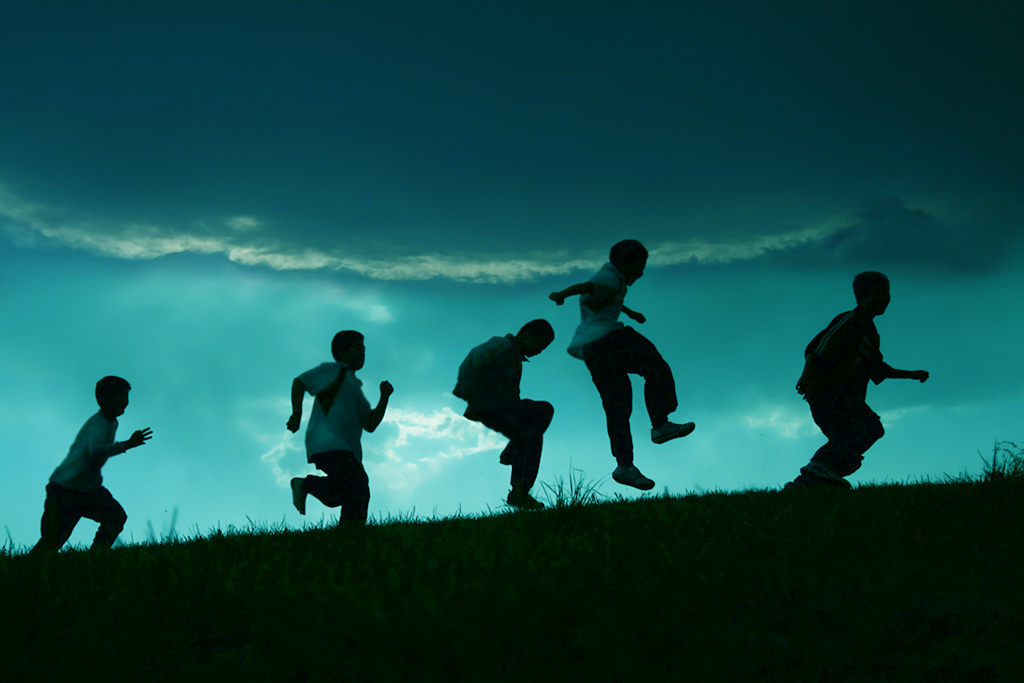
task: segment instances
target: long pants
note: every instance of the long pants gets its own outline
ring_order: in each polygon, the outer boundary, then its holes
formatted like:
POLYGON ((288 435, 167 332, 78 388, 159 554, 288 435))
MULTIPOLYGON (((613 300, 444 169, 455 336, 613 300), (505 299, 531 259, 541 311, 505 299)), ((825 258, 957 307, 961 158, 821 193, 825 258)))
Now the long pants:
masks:
POLYGON ((547 402, 522 399, 515 404, 500 409, 468 414, 467 418, 476 421, 508 438, 509 443, 504 452, 509 457, 512 470, 510 482, 513 488, 520 487, 527 493, 535 483, 538 475, 543 445, 543 435, 553 419, 553 406, 547 402))
POLYGON ((46 485, 46 496, 41 524, 41 538, 31 552, 57 551, 67 542, 80 519, 84 517, 100 524, 93 541, 92 548, 110 548, 123 529, 128 517, 122 507, 104 486, 88 491, 76 491, 51 482, 46 485))
POLYGON ((846 477, 861 468, 864 453, 885 434, 880 418, 860 399, 840 397, 835 400, 822 400, 809 401, 813 420, 829 440, 812 456, 812 462, 823 464, 839 477, 846 477))
POLYGON ((312 455, 310 461, 328 476, 309 475, 305 477, 305 488, 308 494, 315 497, 328 507, 341 507, 340 519, 365 524, 367 519, 370 496, 368 477, 360 461, 350 451, 336 450, 312 455))
POLYGON ((660 427, 677 407, 675 385, 671 369, 651 342, 632 328, 625 327, 614 331, 586 345, 584 349, 584 360, 601 397, 605 413, 612 454, 620 466, 627 467, 633 464, 633 446, 629 422, 632 411, 632 390, 629 374, 637 374, 645 379, 644 391, 646 407, 653 427, 660 427))

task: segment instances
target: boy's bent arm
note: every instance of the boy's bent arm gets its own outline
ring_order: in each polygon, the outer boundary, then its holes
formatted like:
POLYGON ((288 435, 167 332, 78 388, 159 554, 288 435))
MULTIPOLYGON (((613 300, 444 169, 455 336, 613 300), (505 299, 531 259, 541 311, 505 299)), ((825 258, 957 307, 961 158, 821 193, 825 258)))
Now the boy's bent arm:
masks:
POLYGON ((301 424, 302 405, 306 388, 303 382, 298 378, 294 378, 292 386, 291 393, 292 413, 287 422, 287 429, 292 432, 296 432, 301 424))
POLYGON ((392 385, 387 381, 383 381, 380 386, 380 398, 377 406, 366 415, 363 422, 364 429, 368 432, 374 432, 382 421, 386 411, 390 396, 394 391, 392 385))

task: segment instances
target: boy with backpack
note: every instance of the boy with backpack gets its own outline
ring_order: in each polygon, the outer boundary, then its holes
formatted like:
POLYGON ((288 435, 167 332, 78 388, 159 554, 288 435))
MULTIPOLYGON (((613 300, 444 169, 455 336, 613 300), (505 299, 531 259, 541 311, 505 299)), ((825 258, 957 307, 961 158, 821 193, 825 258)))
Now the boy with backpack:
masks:
POLYGON ((810 342, 805 351, 805 366, 796 388, 808 403, 814 420, 828 440, 800 471, 800 475, 785 487, 828 485, 850 488, 850 483, 845 478, 860 468, 864 454, 884 433, 880 418, 866 405, 866 393, 869 380, 877 384, 888 378, 914 379, 925 383, 930 373, 922 370, 897 370, 886 364, 880 351, 880 339, 873 318, 884 313, 890 301, 890 282, 884 274, 873 270, 857 274, 852 285, 858 307, 838 316, 810 342))

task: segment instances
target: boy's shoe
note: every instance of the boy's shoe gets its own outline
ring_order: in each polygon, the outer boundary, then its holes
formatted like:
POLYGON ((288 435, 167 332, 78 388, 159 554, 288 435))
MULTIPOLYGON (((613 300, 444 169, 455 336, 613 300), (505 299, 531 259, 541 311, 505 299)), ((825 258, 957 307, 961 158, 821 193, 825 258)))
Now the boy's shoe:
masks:
POLYGON ((673 439, 686 436, 693 432, 695 428, 695 424, 692 421, 684 424, 678 424, 670 422, 666 422, 665 424, 657 428, 651 429, 651 437, 653 442, 657 444, 661 444, 673 439))
POLYGON ((307 492, 305 486, 305 477, 301 478, 291 478, 291 485, 293 504, 300 514, 305 515, 305 504, 307 492))
POLYGON ((654 481, 646 477, 633 465, 626 467, 619 465, 613 472, 612 477, 616 482, 642 490, 651 490, 655 485, 654 481))
POLYGON ((535 499, 528 493, 514 486, 512 490, 509 494, 506 501, 508 505, 513 507, 530 510, 539 510, 545 507, 543 503, 535 499))
POLYGON ((851 484, 844 478, 834 473, 824 464, 812 461, 800 469, 800 476, 797 480, 803 480, 804 485, 813 485, 818 484, 829 485, 848 489, 852 488, 851 484))

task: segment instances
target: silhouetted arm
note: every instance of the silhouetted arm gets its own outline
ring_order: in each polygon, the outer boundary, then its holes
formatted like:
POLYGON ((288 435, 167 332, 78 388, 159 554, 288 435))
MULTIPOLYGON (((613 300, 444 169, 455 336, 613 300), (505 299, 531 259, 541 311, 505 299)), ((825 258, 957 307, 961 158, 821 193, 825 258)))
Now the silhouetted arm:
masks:
POLYGON ((929 372, 922 370, 915 370, 911 371, 895 369, 887 365, 886 365, 884 370, 886 378, 903 379, 910 379, 917 380, 923 383, 929 379, 929 372))
POLYGON ((304 384, 298 377, 293 380, 291 393, 292 413, 287 422, 286 428, 292 432, 297 432, 301 424, 302 405, 306 389, 304 384))
POLYGON ((382 381, 380 387, 380 398, 376 407, 368 413, 364 419, 364 429, 368 432, 374 432, 382 421, 387 408, 390 396, 394 390, 391 384, 387 381, 382 381))
POLYGON ((641 324, 646 323, 646 318, 642 314, 627 307, 623 305, 622 312, 629 317, 635 321, 641 324))
POLYGON ((567 297, 577 295, 589 293, 593 292, 594 286, 592 282, 586 281, 587 282, 578 283, 558 292, 553 292, 548 297, 558 305, 562 305, 567 297))

